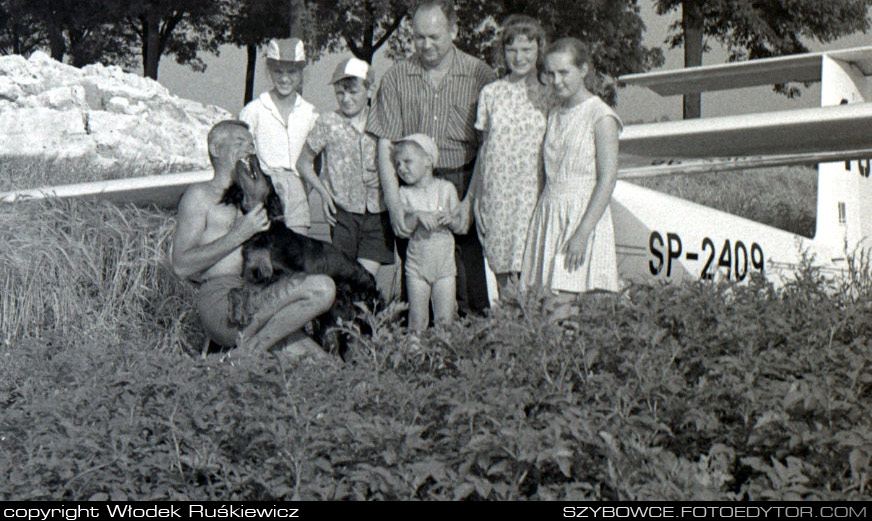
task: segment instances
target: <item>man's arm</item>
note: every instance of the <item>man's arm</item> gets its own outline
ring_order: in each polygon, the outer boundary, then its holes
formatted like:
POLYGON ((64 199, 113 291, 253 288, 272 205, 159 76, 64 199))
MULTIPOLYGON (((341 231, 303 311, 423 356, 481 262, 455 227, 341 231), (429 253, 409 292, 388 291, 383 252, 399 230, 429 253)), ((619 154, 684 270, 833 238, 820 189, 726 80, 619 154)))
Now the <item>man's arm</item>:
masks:
POLYGON ((399 199, 399 181, 390 157, 392 144, 389 139, 379 138, 378 143, 378 154, 377 158, 379 175, 381 185, 384 195, 385 204, 389 212, 393 229, 396 234, 402 237, 408 237, 411 233, 405 218, 405 210, 399 199))
POLYGON ((199 187, 193 187, 185 193, 180 202, 176 229, 173 241, 172 266, 176 275, 182 278, 194 279, 231 253, 255 233, 268 229, 269 221, 263 206, 259 205, 236 221, 228 233, 206 244, 200 244, 206 229, 206 216, 209 206, 204 200, 199 187))
POLYGON ((399 182, 390 155, 392 144, 392 139, 397 139, 404 134, 402 110, 396 76, 396 65, 388 71, 382 80, 373 106, 369 114, 366 127, 366 131, 378 139, 377 154, 377 164, 380 182, 385 201, 390 217, 393 230, 399 237, 408 237, 411 232, 406 225, 405 212, 399 201, 398 192, 399 182))

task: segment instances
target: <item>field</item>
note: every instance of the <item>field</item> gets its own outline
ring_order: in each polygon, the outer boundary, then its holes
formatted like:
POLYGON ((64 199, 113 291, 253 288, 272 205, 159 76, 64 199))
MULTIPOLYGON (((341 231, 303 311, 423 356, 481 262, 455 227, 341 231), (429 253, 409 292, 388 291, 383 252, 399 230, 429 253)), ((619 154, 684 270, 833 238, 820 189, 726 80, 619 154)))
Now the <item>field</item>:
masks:
MULTIPOLYGON (((264 499, 870 499, 870 458, 872 454, 872 284, 863 276, 839 285, 821 280, 811 267, 778 291, 759 279, 744 287, 698 283, 667 287, 631 286, 619 296, 586 297, 568 320, 550 321, 538 300, 513 294, 491 313, 426 333, 423 352, 410 349, 408 335, 391 320, 397 307, 369 315, 376 334, 358 339, 352 362, 319 364, 268 355, 222 354, 199 356, 203 338, 191 307, 193 288, 173 276, 166 257, 175 217, 159 209, 118 208, 101 202, 53 202, 0 207, 0 484, 0 500, 72 499, 264 499)), ((804 169, 786 169, 767 176, 748 172, 741 188, 734 177, 702 177, 647 181, 664 190, 750 216, 767 215, 773 224, 805 234, 813 232, 814 178, 804 169), (763 195, 781 192, 783 211, 763 195), (758 194, 752 205, 742 192, 758 194)))

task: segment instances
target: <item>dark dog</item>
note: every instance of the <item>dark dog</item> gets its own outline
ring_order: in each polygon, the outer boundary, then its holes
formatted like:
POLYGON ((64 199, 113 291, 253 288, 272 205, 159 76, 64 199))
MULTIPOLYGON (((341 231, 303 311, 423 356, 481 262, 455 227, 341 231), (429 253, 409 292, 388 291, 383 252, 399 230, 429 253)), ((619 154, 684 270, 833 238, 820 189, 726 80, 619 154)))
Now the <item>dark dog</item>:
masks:
MULTIPOLYGON (((356 315, 354 303, 361 301, 373 308, 379 299, 374 278, 354 259, 350 258, 328 243, 301 235, 288 228, 282 221, 283 213, 282 205, 270 177, 263 172, 255 155, 251 155, 247 159, 238 161, 235 171, 235 181, 223 195, 220 203, 235 206, 246 213, 262 202, 270 221, 270 228, 266 231, 256 234, 243 244, 243 277, 249 282, 261 287, 271 284, 280 278, 294 273, 323 274, 330 276, 336 285, 336 296, 333 307, 314 324, 314 335, 328 351, 335 351, 344 356, 348 339, 343 335, 331 334, 331 329, 337 325, 339 318, 351 322, 356 315)), ((238 325, 243 325, 255 310, 245 303, 235 302, 233 315, 238 325)), ((233 298, 240 300, 239 294, 233 298)))

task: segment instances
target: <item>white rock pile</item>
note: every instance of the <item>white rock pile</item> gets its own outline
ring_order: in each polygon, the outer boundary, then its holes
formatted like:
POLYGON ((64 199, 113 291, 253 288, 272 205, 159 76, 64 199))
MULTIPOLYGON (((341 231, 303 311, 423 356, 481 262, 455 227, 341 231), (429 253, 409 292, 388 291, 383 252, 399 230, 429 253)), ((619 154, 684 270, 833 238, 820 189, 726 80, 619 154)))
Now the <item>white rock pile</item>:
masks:
POLYGON ((87 157, 104 167, 126 162, 178 168, 205 168, 209 166, 206 138, 209 129, 215 122, 232 117, 230 113, 218 107, 205 105, 171 95, 165 87, 153 80, 125 72, 119 66, 90 65, 80 69, 56 61, 39 51, 32 54, 29 59, 16 55, 0 56, 0 156, 39 156, 53 158, 87 157))

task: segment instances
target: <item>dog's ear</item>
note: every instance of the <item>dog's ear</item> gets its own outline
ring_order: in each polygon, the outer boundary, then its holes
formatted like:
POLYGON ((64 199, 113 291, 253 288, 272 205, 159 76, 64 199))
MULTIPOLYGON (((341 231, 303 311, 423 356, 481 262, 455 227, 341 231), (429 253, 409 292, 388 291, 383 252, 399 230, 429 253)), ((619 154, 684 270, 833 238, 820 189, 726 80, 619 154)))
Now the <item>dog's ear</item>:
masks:
POLYGON ((267 199, 266 207, 268 218, 272 221, 282 219, 284 214, 283 204, 274 189, 269 195, 267 199))
POLYGON ((219 202, 221 204, 233 206, 241 210, 243 209, 242 204, 244 195, 239 185, 234 182, 234 183, 227 188, 222 195, 222 197, 219 202))
POLYGON ((273 182, 270 176, 265 173, 260 166, 258 159, 255 155, 250 155, 250 161, 251 167, 257 176, 261 176, 265 181, 270 189, 265 202, 265 206, 268 217, 271 221, 281 219, 284 214, 284 209, 281 200, 278 196, 273 182))

